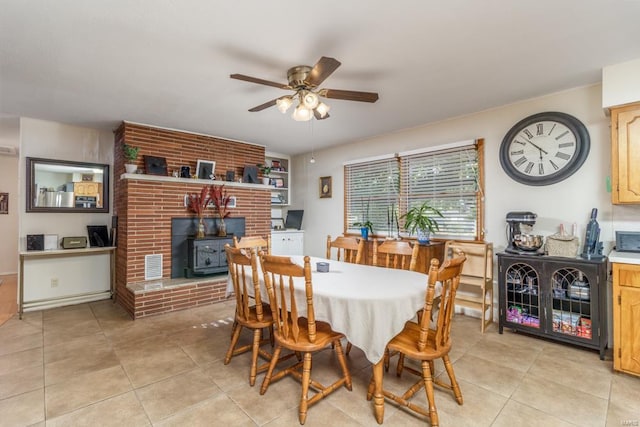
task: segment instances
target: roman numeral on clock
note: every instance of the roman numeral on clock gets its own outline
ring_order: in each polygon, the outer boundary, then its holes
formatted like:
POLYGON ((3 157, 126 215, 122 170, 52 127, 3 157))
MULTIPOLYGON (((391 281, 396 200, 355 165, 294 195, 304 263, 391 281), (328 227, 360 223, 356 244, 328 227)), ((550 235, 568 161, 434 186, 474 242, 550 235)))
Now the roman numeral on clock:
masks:
POLYGON ((516 167, 520 167, 522 165, 526 162, 527 162, 527 158, 523 156, 524 157, 521 157, 514 162, 514 164, 516 167))
POLYGON ((554 170, 558 170, 559 168, 559 166, 555 164, 552 160, 549 160, 550 163, 554 169, 554 170))
POLYGON ((536 135, 541 136, 539 135, 543 135, 543 123, 539 123, 537 124, 536 125, 536 135))
POLYGON ((569 133, 569 131, 568 130, 555 137, 556 140, 558 140, 560 139, 569 133))
POLYGON ((529 174, 532 171, 534 164, 533 162, 529 162, 525 169, 525 172, 529 174))
POLYGON ((522 155, 524 154, 524 150, 517 150, 516 151, 512 151, 511 150, 510 155, 514 156, 517 155, 522 155))
POLYGON ((538 171, 539 175, 543 175, 544 173, 544 168, 542 163, 539 163, 538 166, 538 171))
POLYGON ((572 157, 568 154, 560 152, 557 152, 555 155, 555 157, 565 160, 567 160, 571 158, 572 157))
POLYGON ((529 139, 532 139, 533 138, 533 134, 527 129, 524 129, 523 132, 529 139))

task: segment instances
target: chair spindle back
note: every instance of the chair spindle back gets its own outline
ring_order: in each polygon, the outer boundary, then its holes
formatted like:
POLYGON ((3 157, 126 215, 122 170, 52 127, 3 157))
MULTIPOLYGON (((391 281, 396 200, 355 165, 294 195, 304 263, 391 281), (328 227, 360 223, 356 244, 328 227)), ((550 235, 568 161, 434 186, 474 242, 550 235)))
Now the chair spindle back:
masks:
POLYGON ((385 240, 382 244, 378 244, 378 240, 374 240, 373 247, 373 263, 375 266, 416 271, 419 248, 418 243, 412 245, 405 241, 397 241, 385 240))
POLYGON ((249 320, 250 312, 250 307, 255 305, 256 316, 258 321, 263 321, 263 309, 258 272, 257 257, 257 253, 255 249, 240 249, 232 247, 228 244, 225 244, 225 250, 227 258, 228 266, 234 289, 236 300, 236 311, 238 316, 247 321, 249 320))
POLYGON ((351 263, 360 264, 364 250, 364 239, 359 239, 352 237, 339 236, 334 240, 332 242, 330 234, 327 237, 327 245, 326 258, 331 259, 332 248, 336 249, 336 259, 339 261, 343 261, 351 263))

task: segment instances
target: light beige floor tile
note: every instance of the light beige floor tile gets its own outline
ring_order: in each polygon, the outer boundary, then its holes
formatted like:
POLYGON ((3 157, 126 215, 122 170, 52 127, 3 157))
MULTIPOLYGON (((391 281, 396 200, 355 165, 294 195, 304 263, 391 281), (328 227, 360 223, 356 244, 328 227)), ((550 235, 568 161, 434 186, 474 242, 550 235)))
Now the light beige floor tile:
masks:
MULTIPOLYGON (((517 388, 524 376, 523 372, 504 366, 467 354, 456 361, 453 365, 455 375, 458 380, 462 380, 476 385, 505 397, 510 397, 517 388)), ((448 381, 448 377, 445 371, 439 375, 444 380, 448 381)))
POLYGON ((74 352, 67 353, 68 358, 58 359, 53 362, 45 364, 45 385, 47 386, 66 381, 72 376, 77 376, 101 370, 119 365, 120 363, 115 353, 108 344, 103 345, 89 346, 74 352))
POLYGON ((44 322, 45 321, 49 324, 59 322, 67 322, 72 321, 81 322, 87 320, 93 320, 95 317, 89 304, 76 304, 44 310, 42 312, 44 322))
POLYGON ((523 372, 526 372, 531 366, 541 350, 530 346, 529 347, 505 341, 489 339, 483 339, 468 349, 468 353, 499 365, 523 372))
POLYGON ((596 369, 592 370, 589 368, 594 364, 604 363, 594 354, 593 361, 589 362, 584 360, 575 362, 571 359, 559 359, 553 356, 549 356, 543 352, 536 360, 530 369, 529 373, 538 377, 551 381, 560 382, 565 386, 574 388, 576 390, 582 391, 604 399, 609 399, 612 373, 604 373, 596 369), (585 371, 590 371, 589 375, 584 375, 585 371))
POLYGON ((626 425, 640 425, 640 377, 636 377, 626 374, 618 373, 612 376, 611 393, 607 416, 607 425, 615 426, 626 425))
POLYGON ((40 347, 13 353, 0 356, 0 375, 4 375, 25 368, 37 366, 42 367, 43 365, 43 349, 40 347))
POLYGON ((43 335, 40 331, 26 335, 21 335, 8 338, 0 338, 1 345, 0 346, 0 355, 12 353, 31 349, 41 347, 43 346, 43 335))
MULTIPOLYGON (((520 386, 513 395, 512 399, 519 402, 571 423, 583 426, 601 426, 605 423, 607 408, 607 400, 599 398, 587 393, 538 377, 528 374, 524 378, 520 386)), ((562 377, 557 380, 562 382, 562 377)))
POLYGON ((43 325, 43 316, 42 311, 31 311, 29 312, 24 312, 21 320, 17 315, 13 318, 30 325, 42 331, 43 325))
POLYGON ((80 353, 84 353, 90 350, 88 349, 107 348, 111 348, 111 345, 103 333, 99 332, 99 333, 83 336, 77 338, 65 340, 45 347, 44 356, 45 364, 76 357, 80 353))
POLYGON ((575 425, 552 416, 544 412, 512 400, 509 400, 491 427, 511 427, 516 426, 539 427, 570 427, 575 425))
POLYGON ((261 396, 259 393, 259 387, 250 387, 248 381, 240 387, 234 388, 226 394, 246 413, 260 426, 282 415, 285 411, 298 405, 301 393, 301 388, 300 383, 290 377, 286 377, 270 385, 265 394, 261 396))
MULTIPOLYGON (((229 341, 228 334, 225 332, 221 334, 223 336, 222 340, 204 340, 196 342, 192 344, 184 345, 181 348, 195 363, 201 366, 220 359, 224 359, 228 348, 229 341)), ((239 345, 244 344, 241 341, 239 345)))
POLYGON ((45 388, 46 414, 47 418, 53 418, 100 401, 132 390, 132 386, 129 380, 120 366, 113 367, 80 375, 75 375, 66 381, 60 382, 45 388))
POLYGON ((38 333, 42 334, 42 330, 41 323, 39 327, 38 327, 31 324, 23 320, 21 320, 16 316, 15 316, 5 322, 0 329, 0 342, 5 343, 7 342, 7 340, 27 335, 32 335, 38 333))
POLYGON ((13 370, 13 371, 0 375, 0 399, 2 399, 38 389, 44 388, 44 380, 43 367, 40 365, 35 365, 26 368, 13 370))
POLYGON ((241 427, 252 427, 256 425, 247 414, 243 411, 225 394, 218 394, 204 401, 197 405, 192 406, 165 419, 153 425, 155 426, 170 427, 209 427, 213 425, 241 427))
POLYGON ((611 373, 613 364, 611 360, 600 361, 599 357, 599 353, 593 350, 587 349, 573 345, 549 341, 544 341, 544 344, 542 348, 542 354, 560 360, 570 360, 575 363, 579 363, 591 371, 595 371, 607 374, 611 373))
POLYGON ((44 326, 44 345, 47 346, 58 344, 67 340, 73 339, 84 336, 96 334, 102 331, 96 319, 89 319, 91 320, 77 321, 71 320, 59 322, 51 324, 45 320, 44 326))
POLYGON ((0 427, 28 426, 45 420, 44 403, 44 389, 39 389, 33 391, 8 398, 0 401, 0 427))
POLYGON ((218 388, 212 379, 206 375, 202 369, 198 368, 149 385, 136 390, 136 395, 143 406, 151 421, 154 423, 187 408, 212 397, 220 392, 219 386, 218 388))
MULTIPOLYGON (((362 425, 361 423, 341 410, 331 405, 327 397, 312 406, 308 408, 306 420, 304 426, 307 427, 323 427, 330 425, 349 427, 350 426, 357 427, 362 425)), ((290 426, 294 426, 299 425, 299 407, 289 409, 276 419, 266 424, 267 427, 290 426)))
MULTIPOLYGON (((223 365, 223 358, 202 365, 202 369, 215 383, 219 388, 226 392, 234 388, 249 384, 251 357, 251 353, 247 352, 233 357, 228 365, 223 365)), ((265 374, 265 372, 257 374, 256 382, 254 387, 258 389, 261 385, 265 374)), ((258 364, 260 365, 268 361, 260 358, 258 364)))
POLYGON ((196 366, 189 356, 180 348, 174 345, 169 344, 163 347, 145 348, 140 348, 142 352, 124 357, 118 353, 121 363, 135 388, 138 388, 146 385, 175 375, 192 369, 196 366))
POLYGON ((151 425, 142 407, 135 396, 134 392, 129 392, 124 394, 108 399, 61 416, 47 420, 47 427, 86 426, 117 427, 121 427, 125 426, 129 427, 146 426, 151 425))

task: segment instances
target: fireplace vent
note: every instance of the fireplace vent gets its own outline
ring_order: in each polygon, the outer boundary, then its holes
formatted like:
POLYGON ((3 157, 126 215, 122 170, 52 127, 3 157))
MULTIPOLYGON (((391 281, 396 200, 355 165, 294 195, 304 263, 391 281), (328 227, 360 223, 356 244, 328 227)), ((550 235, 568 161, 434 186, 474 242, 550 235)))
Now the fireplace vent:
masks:
POLYGON ((162 254, 155 254, 151 255, 145 255, 145 280, 157 279, 162 278, 162 254))

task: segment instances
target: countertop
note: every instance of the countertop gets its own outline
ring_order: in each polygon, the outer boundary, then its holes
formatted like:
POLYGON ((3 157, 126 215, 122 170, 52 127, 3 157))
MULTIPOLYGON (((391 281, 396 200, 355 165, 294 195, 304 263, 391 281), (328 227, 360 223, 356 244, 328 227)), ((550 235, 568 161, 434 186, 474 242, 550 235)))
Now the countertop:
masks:
POLYGON ((614 250, 609 253, 608 258, 610 263, 615 263, 636 264, 640 264, 640 253, 628 252, 619 252, 614 250))

